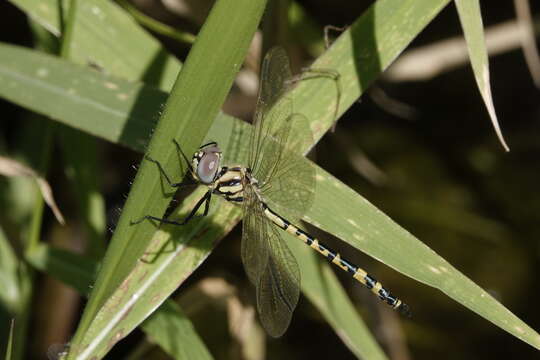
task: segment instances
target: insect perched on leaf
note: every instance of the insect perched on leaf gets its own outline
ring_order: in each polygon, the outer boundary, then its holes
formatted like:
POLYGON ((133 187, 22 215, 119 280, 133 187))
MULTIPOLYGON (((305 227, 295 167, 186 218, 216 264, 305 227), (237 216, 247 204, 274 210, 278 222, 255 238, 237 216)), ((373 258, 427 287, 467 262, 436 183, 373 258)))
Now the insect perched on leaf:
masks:
MULTIPOLYGON (((299 298, 300 286, 300 274, 298 265, 281 234, 283 230, 303 241, 368 288, 389 305, 408 316, 408 306, 385 289, 381 284, 362 269, 345 260, 341 256, 295 225, 310 207, 313 201, 315 185, 315 169, 302 158, 301 151, 311 144, 311 133, 307 120, 303 115, 293 112, 293 101, 286 95, 291 76, 288 58, 283 49, 274 47, 267 53, 262 66, 261 83, 249 147, 248 166, 221 166, 222 153, 217 143, 213 142, 203 145, 192 157, 190 172, 196 181, 208 186, 208 190, 188 216, 182 221, 161 218, 147 215, 133 224, 149 219, 169 224, 184 225, 192 219, 200 207, 205 204, 204 216, 208 213, 211 196, 215 194, 241 206, 243 210, 242 258, 247 275, 256 288, 257 306, 263 326, 272 337, 279 337, 286 331, 299 298), (287 214, 287 219, 279 214, 287 214)), ((157 164, 160 171, 171 186, 178 187, 181 183, 172 183, 157 160, 146 158, 157 164)), ((178 143, 174 141, 185 160, 189 164, 178 143)))

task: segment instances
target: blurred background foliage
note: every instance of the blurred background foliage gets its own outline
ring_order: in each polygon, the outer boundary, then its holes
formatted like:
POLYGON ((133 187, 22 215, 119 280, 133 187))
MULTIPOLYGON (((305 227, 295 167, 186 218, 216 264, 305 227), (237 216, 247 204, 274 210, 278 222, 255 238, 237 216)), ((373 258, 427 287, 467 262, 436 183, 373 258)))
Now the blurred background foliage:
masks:
MULTIPOLYGON (((533 328, 540 329, 540 313, 536 299, 540 282, 540 193, 537 189, 540 179, 539 93, 534 80, 535 67, 524 60, 519 32, 509 25, 516 21, 515 1, 497 2, 497 7, 486 1, 482 3, 483 18, 490 49, 491 90, 501 127, 511 152, 505 153, 497 140, 473 76, 464 47, 461 29, 454 5, 443 10, 378 82, 340 119, 334 133, 327 133, 310 156, 321 166, 363 196, 489 292, 533 328)), ((381 345, 392 359, 424 359, 533 358, 537 351, 472 313, 434 289, 418 284, 338 241, 328 242, 377 276, 415 308, 413 319, 402 321, 344 274, 337 274, 381 345)), ((250 314, 254 308, 242 305, 252 295, 239 257, 240 229, 233 230, 176 296, 215 359, 258 358, 266 345, 267 358, 313 359, 326 358, 355 358, 306 299, 301 299, 286 337, 267 341, 262 333, 247 341, 231 332, 227 324, 236 318, 230 314, 250 314)), ((29 112, 1 99, 0 149, 39 170, 48 167, 48 178, 69 225, 61 227, 49 212, 45 212, 41 237, 57 246, 81 252, 88 237, 76 199, 78 188, 73 179, 73 165, 56 143, 49 157, 39 151, 50 138, 51 126, 69 136, 71 130, 59 124, 50 125, 29 112)), ((47 351, 56 352, 54 345, 69 342, 83 305, 80 295, 56 280, 25 267, 16 269, 0 256, 2 271, 14 271, 35 285, 26 298, 29 302, 26 358, 44 358, 47 351)), ((372 2, 304 0, 296 2, 289 14, 293 38, 288 49, 297 71, 324 49, 323 30, 324 25, 346 26, 354 21, 372 2), (300 10, 304 20, 295 23, 300 10)), ((170 34, 172 28, 196 34, 211 6, 212 1, 168 0, 159 1, 139 0, 131 2, 117 1, 143 23, 153 28, 168 50, 183 60, 188 52, 190 38, 170 34), (151 25, 156 19, 161 27, 151 25)), ((100 172, 99 192, 103 197, 108 227, 113 228, 117 210, 121 206, 141 156, 123 148, 95 139, 100 172)), ((9 238, 16 254, 24 254, 28 233, 20 232, 35 220, 34 186, 28 179, 0 178, 2 237, 9 238)), ((6 1, 0 3, 0 41, 32 47, 39 32, 17 7, 6 1)), ((249 120, 255 104, 256 86, 250 76, 257 71, 243 72, 222 109, 233 115, 249 120)), ((138 330, 114 348, 108 358, 168 358, 165 353, 138 330)), ((2 339, 8 338, 10 313, 23 304, 10 302, 10 283, 3 283, 0 316, 2 339)), ((256 68, 257 51, 249 54, 246 68, 256 68)), ((97 247, 88 251, 97 260, 104 249, 97 247)), ((532 3, 532 15, 540 11, 538 4, 532 3)), ((52 40, 50 49, 59 46, 52 40)))

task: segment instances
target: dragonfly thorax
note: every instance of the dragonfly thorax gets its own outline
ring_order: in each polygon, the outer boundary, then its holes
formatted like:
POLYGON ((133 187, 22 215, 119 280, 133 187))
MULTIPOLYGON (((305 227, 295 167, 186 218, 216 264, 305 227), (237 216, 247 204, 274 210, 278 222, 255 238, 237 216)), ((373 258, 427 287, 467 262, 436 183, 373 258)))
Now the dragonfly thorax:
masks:
POLYGON ((250 191, 250 193, 254 194, 262 201, 259 192, 257 180, 252 175, 250 169, 242 166, 233 166, 231 167, 222 167, 216 179, 213 183, 208 185, 212 190, 213 193, 219 195, 232 202, 239 203, 244 201, 246 194, 245 189, 248 187, 254 191, 250 191))
POLYGON ((239 203, 244 201, 244 190, 246 186, 250 186, 254 188, 258 196, 258 181, 252 176, 251 169, 241 166, 235 166, 229 167, 225 166, 221 166, 221 159, 222 153, 216 142, 212 142, 201 147, 198 151, 194 153, 192 160, 192 173, 194 178, 199 182, 208 186, 214 194, 222 196, 229 201, 239 203))

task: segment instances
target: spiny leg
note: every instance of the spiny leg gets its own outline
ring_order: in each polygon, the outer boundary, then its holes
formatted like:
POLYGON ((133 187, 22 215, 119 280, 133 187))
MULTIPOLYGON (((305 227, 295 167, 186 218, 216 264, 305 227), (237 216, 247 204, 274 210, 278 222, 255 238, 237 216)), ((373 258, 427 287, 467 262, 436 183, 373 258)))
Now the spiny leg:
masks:
POLYGON ((156 164, 160 172, 164 177, 169 185, 169 186, 174 187, 180 187, 182 184, 182 182, 176 182, 174 183, 172 182, 167 174, 159 161, 152 158, 148 155, 147 156, 146 154, 145 159, 156 164))
MULTIPOLYGON (((183 183, 181 182, 175 182, 173 183, 168 175, 159 161, 154 159, 148 155, 145 155, 145 159, 152 162, 156 164, 160 172, 164 177, 169 185, 172 187, 179 187, 183 185, 183 183)), ((178 142, 173 137, 172 141, 176 146, 178 152, 180 152, 185 162, 187 167, 190 168, 190 163, 188 159, 182 150, 178 142)))
POLYGON ((210 202, 212 192, 209 190, 197 203, 188 216, 182 221, 178 221, 161 218, 150 215, 147 215, 138 220, 129 222, 132 225, 138 224, 145 220, 153 220, 158 221, 162 223, 177 225, 186 225, 189 221, 195 217, 203 217, 208 215, 210 202), (196 213, 203 203, 205 203, 205 207, 203 215, 195 216, 196 213))
POLYGON ((334 81, 336 88, 336 104, 334 108, 334 113, 333 117, 334 119, 331 131, 334 132, 337 123, 341 98, 342 89, 341 86, 341 76, 339 72, 333 69, 317 68, 313 68, 309 67, 307 68, 303 68, 301 73, 297 75, 292 77, 288 82, 291 84, 306 80, 310 80, 324 78, 328 78, 334 81))
POLYGON ((193 169, 191 168, 191 164, 188 158, 183 151, 180 145, 177 141, 177 140, 173 138, 172 140, 176 147, 178 152, 181 154, 183 159, 186 163, 186 167, 189 169, 190 173, 193 173, 193 169))
POLYGON ((296 237, 328 259, 333 264, 352 275, 353 278, 368 288, 383 301, 389 305, 394 309, 399 311, 403 316, 411 317, 409 306, 393 295, 386 289, 374 278, 361 268, 342 258, 341 255, 318 241, 318 240, 289 222, 285 219, 273 211, 265 205, 263 205, 265 215, 275 224, 296 237))
POLYGON ((338 27, 340 26, 330 25, 326 25, 323 30, 324 30, 325 49, 328 50, 331 45, 333 41, 330 40, 330 31, 332 31, 336 32, 340 34, 344 32, 344 31, 348 29, 348 26, 338 27))

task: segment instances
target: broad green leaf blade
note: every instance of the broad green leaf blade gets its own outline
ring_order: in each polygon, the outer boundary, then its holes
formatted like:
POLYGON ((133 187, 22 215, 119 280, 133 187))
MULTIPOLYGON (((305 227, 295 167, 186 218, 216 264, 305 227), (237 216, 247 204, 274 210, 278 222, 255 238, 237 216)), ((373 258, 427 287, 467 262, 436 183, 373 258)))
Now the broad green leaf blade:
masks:
POLYGON ((485 41, 481 14, 479 0, 455 0, 460 20, 467 44, 470 59, 477 84, 491 119, 493 126, 501 144, 506 151, 510 150, 503 137, 496 114, 491 91, 489 69, 489 63, 485 41))
POLYGON ((151 340, 158 344, 165 352, 175 359, 180 360, 189 360, 193 359, 202 360, 213 358, 196 333, 192 324, 183 312, 179 305, 172 301, 165 301, 156 312, 141 325, 144 331, 150 336, 151 340))
MULTIPOLYGON (((172 300, 168 300, 161 306, 142 324, 142 328, 149 337, 171 355, 178 359, 212 359, 208 351, 189 320, 183 313, 181 308, 172 300)), ((93 282, 98 265, 96 261, 88 257, 64 250, 48 246, 47 244, 41 244, 36 250, 28 254, 26 258, 33 267, 61 281, 77 290, 81 295, 86 296, 93 282)))
POLYGON ((18 312, 22 296, 20 288, 18 275, 19 261, 1 227, 0 230, 0 300, 2 304, 10 313, 15 314, 18 312))
POLYGON ((307 298, 318 308, 341 339, 356 356, 363 359, 388 359, 357 312, 330 266, 322 261, 318 254, 293 236, 286 234, 289 247, 293 252, 301 268, 302 289, 307 298))
POLYGON ((94 71, 87 71, 84 67, 68 63, 52 56, 30 51, 24 48, 0 43, 0 79, 3 85, 0 89, 1 96, 17 104, 96 136, 142 151, 147 143, 149 134, 155 124, 155 120, 160 105, 166 100, 168 94, 138 85, 133 86, 130 82, 111 78, 94 71))
MULTIPOLYGON (((70 44, 70 59, 80 63, 97 65, 108 72, 129 80, 135 80, 144 79, 147 83, 155 85, 162 89, 169 90, 174 82, 180 68, 180 62, 172 56, 168 55, 159 42, 144 30, 120 7, 112 1, 102 0, 84 0, 79 2, 77 9, 77 17, 70 44)), ((60 7, 66 17, 70 1, 64 0, 61 7, 58 0, 9 0, 24 11, 33 19, 57 36, 61 36, 60 15, 60 7)))
MULTIPOLYGON (((177 139, 188 153, 194 151, 202 141, 225 98, 239 69, 264 9, 265 1, 239 0, 218 0, 212 9, 183 67, 168 99, 148 147, 148 154, 161 162, 168 173, 183 176, 185 170, 181 169, 178 163, 178 154, 172 143, 172 139, 177 139)), ((170 196, 164 188, 160 176, 156 176, 157 166, 149 161, 143 161, 136 177, 96 282, 95 286, 72 343, 74 349, 85 349, 82 355, 76 355, 78 350, 71 352, 68 358, 88 358, 98 353, 103 355, 104 345, 99 339, 109 335, 107 330, 119 325, 111 320, 104 323, 100 322, 98 314, 116 290, 136 265, 156 230, 154 225, 147 220, 134 227, 131 222, 149 214, 161 217, 170 201, 170 196), (87 334, 101 334, 96 338, 87 334)), ((151 311, 135 318, 133 327, 142 321, 151 311)), ((120 325, 128 320, 123 318, 120 325)))

